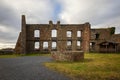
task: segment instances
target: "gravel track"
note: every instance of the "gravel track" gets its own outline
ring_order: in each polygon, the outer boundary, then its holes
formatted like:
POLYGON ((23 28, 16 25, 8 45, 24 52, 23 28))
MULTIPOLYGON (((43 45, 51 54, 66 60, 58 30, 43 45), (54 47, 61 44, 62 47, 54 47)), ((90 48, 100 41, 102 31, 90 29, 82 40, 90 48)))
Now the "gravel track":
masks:
POLYGON ((47 68, 42 64, 45 62, 49 62, 53 60, 49 57, 43 56, 24 56, 24 57, 8 58, 0 58, 0 80, 72 80, 66 76, 55 71, 53 71, 47 68))

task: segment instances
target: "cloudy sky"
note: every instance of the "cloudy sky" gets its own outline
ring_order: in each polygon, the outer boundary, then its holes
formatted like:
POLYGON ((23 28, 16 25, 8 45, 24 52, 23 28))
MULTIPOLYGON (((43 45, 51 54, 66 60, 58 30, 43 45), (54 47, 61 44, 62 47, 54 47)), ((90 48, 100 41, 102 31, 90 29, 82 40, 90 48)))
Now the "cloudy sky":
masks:
POLYGON ((79 23, 79 24, 83 23, 88 22, 91 24, 92 28, 97 28, 112 27, 116 27, 116 33, 120 33, 120 0, 0 0, 0 48, 13 47, 14 47, 15 43, 16 43, 21 26, 21 16, 22 14, 26 15, 27 24, 28 23, 38 23, 36 24, 48 23, 49 20, 51 20, 55 23, 59 20, 62 22, 60 23, 71 24, 75 24, 79 23))

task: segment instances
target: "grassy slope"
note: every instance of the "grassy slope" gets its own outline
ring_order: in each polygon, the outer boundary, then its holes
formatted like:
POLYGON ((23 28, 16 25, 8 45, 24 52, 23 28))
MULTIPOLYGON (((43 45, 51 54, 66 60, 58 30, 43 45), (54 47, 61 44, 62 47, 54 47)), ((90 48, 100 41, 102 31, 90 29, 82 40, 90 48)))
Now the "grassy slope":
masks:
POLYGON ((50 56, 50 54, 41 54, 35 53, 37 54, 34 53, 30 53, 32 54, 18 54, 6 55, 0 55, 0 58, 12 58, 16 57, 29 56, 50 56))
POLYGON ((61 72, 66 74, 71 77, 75 79, 91 80, 120 80, 120 54, 85 54, 85 60, 80 62, 72 62, 74 63, 66 62, 55 62, 45 63, 45 67, 46 66, 50 68, 61 72))

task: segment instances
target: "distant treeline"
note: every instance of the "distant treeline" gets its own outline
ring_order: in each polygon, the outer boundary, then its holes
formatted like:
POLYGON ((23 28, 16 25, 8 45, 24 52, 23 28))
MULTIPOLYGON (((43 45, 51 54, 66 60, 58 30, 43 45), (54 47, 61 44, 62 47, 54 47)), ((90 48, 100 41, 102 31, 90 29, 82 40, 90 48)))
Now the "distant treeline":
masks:
POLYGON ((14 49, 12 48, 3 48, 5 49, 0 49, 0 55, 7 54, 13 54, 14 53, 14 49))

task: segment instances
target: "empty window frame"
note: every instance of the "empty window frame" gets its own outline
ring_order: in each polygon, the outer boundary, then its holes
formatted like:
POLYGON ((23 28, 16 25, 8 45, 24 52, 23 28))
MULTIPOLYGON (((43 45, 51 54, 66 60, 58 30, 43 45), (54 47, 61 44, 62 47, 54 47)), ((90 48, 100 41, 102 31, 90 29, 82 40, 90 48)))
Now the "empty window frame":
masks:
POLYGON ((81 41, 77 41, 77 47, 80 47, 81 45, 81 41))
POLYGON ((72 31, 67 31, 66 33, 67 37, 72 37, 72 31))
POLYGON ((35 50, 39 50, 40 46, 40 42, 35 42, 34 50, 35 48, 35 50))
POLYGON ((40 37, 40 30, 34 30, 34 37, 40 37))
POLYGON ((57 30, 55 29, 53 29, 51 33, 52 35, 52 37, 57 37, 57 30))
POLYGON ((100 34, 98 33, 95 34, 95 39, 99 39, 100 34))
POLYGON ((57 48, 57 42, 53 41, 52 44, 52 50, 56 50, 57 48))
POLYGON ((95 42, 90 42, 90 47, 93 48, 94 48, 95 44, 95 42))
POLYGON ((67 50, 72 50, 72 41, 67 41, 67 50))
POLYGON ((92 42, 90 42, 90 46, 92 46, 92 42))
POLYGON ((81 50, 81 41, 79 39, 77 42, 77 50, 81 50))
POLYGON ((77 37, 81 37, 81 31, 77 31, 77 37))
POLYGON ((67 46, 72 46, 72 41, 67 41, 67 46))
POLYGON ((46 41, 44 42, 43 43, 43 49, 48 49, 48 42, 46 41))

